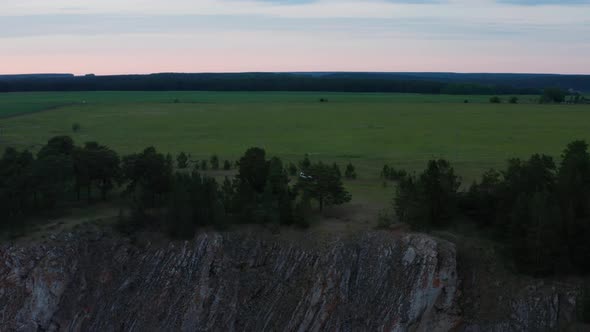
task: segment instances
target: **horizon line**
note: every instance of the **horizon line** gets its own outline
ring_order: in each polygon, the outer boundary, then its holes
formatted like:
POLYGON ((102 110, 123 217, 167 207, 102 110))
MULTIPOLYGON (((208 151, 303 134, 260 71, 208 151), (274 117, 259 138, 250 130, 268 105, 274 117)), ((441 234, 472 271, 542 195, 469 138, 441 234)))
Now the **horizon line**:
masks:
POLYGON ((0 76, 51 75, 70 75, 73 77, 98 76, 143 76, 169 74, 191 75, 208 74, 349 74, 437 74, 477 75, 542 75, 565 76, 590 76, 590 73, 562 73, 540 72, 468 72, 446 71, 356 71, 351 71, 215 71, 207 72, 203 71, 193 72, 169 71, 138 73, 113 73, 99 74, 90 72, 82 74, 67 72, 52 72, 8 73, 0 73, 0 76))

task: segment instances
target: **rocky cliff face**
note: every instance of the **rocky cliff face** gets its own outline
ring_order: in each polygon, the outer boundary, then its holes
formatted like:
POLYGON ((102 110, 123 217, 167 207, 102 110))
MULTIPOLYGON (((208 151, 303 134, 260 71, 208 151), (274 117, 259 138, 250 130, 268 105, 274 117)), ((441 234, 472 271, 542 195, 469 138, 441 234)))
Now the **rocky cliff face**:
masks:
POLYGON ((174 330, 197 331, 203 330, 236 331, 360 331, 442 331, 455 330, 484 331, 540 330, 557 328, 567 317, 562 302, 570 300, 557 293, 531 300, 527 294, 504 300, 513 306, 512 314, 499 321, 468 320, 462 315, 460 281, 457 272, 455 247, 450 243, 419 234, 397 235, 386 232, 370 232, 351 239, 334 241, 324 245, 308 246, 299 241, 280 239, 246 232, 204 233, 192 241, 138 246, 121 237, 97 230, 87 230, 57 235, 41 244, 0 246, 0 331, 129 331, 174 330))

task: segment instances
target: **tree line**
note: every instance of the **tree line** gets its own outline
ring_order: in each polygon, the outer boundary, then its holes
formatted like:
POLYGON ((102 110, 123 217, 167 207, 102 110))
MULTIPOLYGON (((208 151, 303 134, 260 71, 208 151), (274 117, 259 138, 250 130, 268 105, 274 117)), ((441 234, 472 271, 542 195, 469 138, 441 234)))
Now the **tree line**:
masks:
POLYGON ((540 89, 522 88, 514 87, 509 85, 487 84, 474 84, 462 82, 451 82, 443 80, 424 80, 402 75, 398 76, 364 75, 306 75, 287 73, 252 73, 230 74, 171 74, 96 76, 92 75, 82 76, 13 77, 0 80, 0 92, 49 91, 314 91, 337 92, 385 92, 471 95, 484 94, 538 94, 540 89))
POLYGON ((405 174, 397 179, 398 186, 394 201, 396 212, 400 220, 409 224, 415 229, 424 229, 446 227, 459 218, 466 218, 490 234, 503 245, 506 254, 520 271, 535 275, 549 275, 559 272, 590 273, 590 155, 585 141, 573 141, 564 150, 559 164, 551 156, 536 154, 525 160, 515 158, 508 161, 505 169, 501 171, 490 169, 466 190, 462 190, 461 181, 448 161, 442 159, 429 161, 425 170, 419 174, 405 174))
MULTIPOLYGON (((237 163, 237 174, 232 177, 227 176, 220 184, 215 178, 204 174, 202 162, 197 162, 192 170, 188 170, 187 154, 182 153, 174 160, 171 155, 158 152, 154 147, 149 147, 140 152, 121 157, 113 150, 94 141, 77 147, 69 136, 57 136, 49 140, 36 155, 26 150, 6 149, 0 160, 0 227, 20 227, 32 217, 57 217, 72 205, 100 201, 107 201, 117 194, 121 194, 123 203, 118 227, 123 231, 132 232, 144 228, 153 228, 164 231, 175 237, 191 237, 198 227, 209 226, 223 228, 233 224, 246 223, 266 224, 275 227, 286 225, 308 226, 311 209, 349 202, 352 197, 344 188, 339 167, 318 162, 312 163, 307 156, 296 166, 292 163, 286 166, 278 157, 267 158, 266 151, 260 148, 249 148, 237 163)), ((220 168, 218 156, 213 155, 210 160, 213 168, 220 168)), ((347 168, 347 177, 357 176, 350 163, 347 168)), ((226 161, 223 168, 228 170, 230 162, 226 161)))
MULTIPOLYGON (((540 104, 562 103, 573 104, 590 104, 590 99, 586 98, 579 92, 571 89, 567 91, 559 88, 551 87, 543 89, 542 93, 538 100, 540 104)), ((502 98, 498 96, 492 96, 489 101, 494 104, 499 104, 503 102, 502 98)), ((519 104, 519 97, 513 96, 507 100, 508 103, 513 104, 519 104)))

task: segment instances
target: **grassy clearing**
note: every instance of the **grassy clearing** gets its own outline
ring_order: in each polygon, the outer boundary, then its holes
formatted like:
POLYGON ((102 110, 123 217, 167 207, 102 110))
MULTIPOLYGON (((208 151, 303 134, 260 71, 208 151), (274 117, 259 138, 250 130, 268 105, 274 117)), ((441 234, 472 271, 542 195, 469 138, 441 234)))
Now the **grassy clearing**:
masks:
POLYGON ((384 188, 378 175, 385 162, 401 168, 420 170, 428 159, 442 157, 451 160, 466 182, 471 181, 488 167, 502 167, 508 157, 524 157, 537 152, 559 155, 565 144, 575 139, 590 139, 590 105, 489 104, 487 96, 443 96, 402 94, 282 93, 162 92, 84 92, 77 93, 0 94, 0 113, 5 115, 18 110, 22 113, 39 111, 53 103, 72 104, 47 111, 0 119, 0 150, 8 146, 35 150, 49 138, 56 135, 71 135, 79 143, 95 140, 112 147, 123 154, 138 151, 150 145, 156 146, 159 150, 175 154, 181 151, 191 153, 193 159, 207 158, 215 152, 223 159, 236 160, 248 147, 263 146, 269 153, 291 161, 299 160, 306 152, 313 159, 340 163, 342 167, 349 161, 356 165, 361 179, 347 182, 357 201, 390 202, 392 187, 384 188), (73 134, 71 125, 79 122, 82 130, 73 134), (330 102, 320 103, 319 98, 327 98, 330 102), (462 103, 468 97, 471 103, 462 103), (19 110, 9 105, 19 105, 19 110))

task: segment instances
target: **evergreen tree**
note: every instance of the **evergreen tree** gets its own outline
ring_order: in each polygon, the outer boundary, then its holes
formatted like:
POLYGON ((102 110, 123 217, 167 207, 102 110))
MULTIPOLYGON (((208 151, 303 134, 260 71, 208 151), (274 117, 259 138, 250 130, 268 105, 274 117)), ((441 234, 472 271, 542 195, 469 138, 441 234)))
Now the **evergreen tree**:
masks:
POLYGON ((587 143, 583 141, 574 141, 567 146, 562 155, 562 160, 558 171, 557 180, 557 184, 564 228, 565 246, 567 246, 572 265, 576 267, 580 272, 590 272, 590 266, 590 223, 590 156, 587 143))
POLYGON ((189 239, 193 237, 195 233, 195 228, 193 222, 193 215, 191 198, 192 184, 192 180, 188 174, 176 173, 174 179, 171 193, 169 197, 167 209, 167 230, 170 236, 176 238, 189 239))
POLYGON ((311 166, 311 162, 308 155, 309 154, 305 154, 305 155, 303 160, 299 162, 299 169, 303 172, 305 173, 309 168, 311 166))
POLYGON ((264 150, 259 148, 249 148, 239 162, 239 171, 237 177, 244 184, 251 188, 258 193, 263 193, 266 183, 269 167, 269 163, 265 158, 266 155, 264 150))
POLYGON ((231 169, 231 165, 230 161, 226 160, 225 160, 223 165, 223 169, 226 170, 226 171, 231 169))
POLYGON ((285 224, 291 224, 293 221, 293 216, 292 201, 295 199, 289 187, 289 178, 284 168, 281 160, 274 156, 269 163, 269 169, 268 182, 271 187, 273 197, 275 197, 277 206, 276 206, 278 213, 280 223, 285 224))
POLYGON ((336 175, 337 175, 340 179, 342 175, 339 167, 336 163, 333 163, 332 167, 336 175))
POLYGON ((87 200, 91 201, 91 194, 93 186, 98 188, 101 194, 101 199, 106 200, 108 192, 114 188, 116 182, 120 181, 121 175, 119 154, 105 146, 102 146, 95 142, 87 142, 83 148, 75 148, 73 153, 74 165, 74 171, 76 179, 76 189, 78 200, 80 199, 80 191, 81 187, 86 187, 87 191, 87 200))
POLYGON ((33 175, 33 169, 35 161, 33 155, 28 151, 19 152, 12 148, 7 148, 0 160, 0 228, 9 224, 15 221, 19 221, 33 210, 38 208, 36 205, 36 194, 37 184, 34 180, 33 175))
POLYGON ((180 169, 186 169, 188 166, 188 156, 183 152, 181 152, 177 157, 177 167, 180 169))
POLYGON ((212 155, 210 159, 211 168, 214 170, 218 170, 219 168, 219 157, 216 155, 212 155))
POLYGON ((296 176, 297 174, 297 168, 295 164, 291 162, 290 162, 288 166, 288 172, 290 176, 296 176))
POLYGON ((390 169, 389 165, 385 164, 382 169, 382 170, 381 174, 380 174, 383 179, 389 179, 390 177, 390 169))
POLYGON ((327 205, 338 205, 351 201, 351 196, 344 188, 340 177, 333 167, 319 162, 310 166, 305 173, 307 178, 299 177, 298 188, 303 191, 303 196, 311 198, 318 201, 320 212, 327 205))
POLYGON ((122 170, 127 183, 125 193, 130 194, 141 201, 143 206, 150 207, 154 207, 162 203, 166 199, 166 194, 170 192, 172 183, 172 171, 173 167, 171 159, 158 152, 152 146, 145 149, 142 153, 129 155, 123 158, 122 165, 122 170))
POLYGON ((441 159, 429 161, 426 169, 416 180, 411 175, 401 180, 398 189, 394 202, 396 207, 396 212, 402 221, 410 223, 413 227, 418 228, 438 227, 447 225, 453 219, 458 201, 458 191, 460 184, 458 177, 454 174, 454 170, 446 160, 441 159))
POLYGON ((355 168, 352 164, 353 163, 349 163, 346 168, 345 171, 345 177, 348 179, 355 179, 357 178, 357 174, 355 168))
POLYGON ((227 214, 234 212, 233 207, 233 202, 235 198, 235 184, 226 176, 222 184, 221 189, 221 195, 223 203, 224 206, 227 214))

